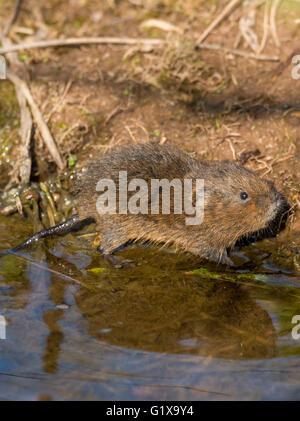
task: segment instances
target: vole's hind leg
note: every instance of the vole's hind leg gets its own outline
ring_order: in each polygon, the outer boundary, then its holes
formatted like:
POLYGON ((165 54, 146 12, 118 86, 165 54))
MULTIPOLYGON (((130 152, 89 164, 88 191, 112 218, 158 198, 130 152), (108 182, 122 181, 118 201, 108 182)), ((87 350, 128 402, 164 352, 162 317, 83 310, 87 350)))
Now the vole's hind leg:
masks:
POLYGON ((118 233, 112 232, 101 234, 101 245, 96 248, 103 256, 113 267, 118 268, 123 268, 135 266, 134 262, 131 260, 122 260, 117 258, 114 254, 118 249, 129 241, 127 237, 123 235, 118 235, 118 233))

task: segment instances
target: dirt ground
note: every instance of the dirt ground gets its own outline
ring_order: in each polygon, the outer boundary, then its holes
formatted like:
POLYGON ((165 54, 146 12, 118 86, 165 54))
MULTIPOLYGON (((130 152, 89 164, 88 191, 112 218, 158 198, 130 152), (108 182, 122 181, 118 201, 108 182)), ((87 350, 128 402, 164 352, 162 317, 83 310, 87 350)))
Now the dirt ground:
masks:
MULTIPOLYGON (((300 2, 284 0, 280 3, 276 16, 276 27, 280 46, 276 46, 270 30, 262 54, 279 57, 280 62, 262 61, 225 52, 195 48, 196 40, 213 20, 224 8, 227 2, 218 0, 201 1, 191 0, 44 0, 40 2, 29 0, 22 4, 18 17, 9 34, 13 43, 59 38, 102 36, 166 39, 168 44, 158 47, 101 45, 35 49, 18 52, 19 65, 12 66, 13 70, 28 81, 33 95, 54 137, 68 167, 78 169, 91 157, 102 153, 115 145, 152 140, 178 145, 198 157, 211 160, 224 159, 237 160, 242 164, 273 180, 287 195, 294 210, 289 229, 293 232, 300 232, 300 201, 300 131, 300 79, 292 79, 293 64, 289 61, 281 73, 278 69, 299 46, 300 22, 300 2), (142 25, 150 19, 158 19, 173 25, 169 30, 142 25)), ((19 135, 19 114, 13 89, 9 81, 0 81, 0 169, 2 189, 9 180, 6 174, 12 175, 20 144, 19 135)), ((250 53, 251 49, 239 35, 239 22, 246 8, 240 5, 212 31, 205 42, 236 48, 250 53)), ((32 178, 38 180, 57 170, 39 134, 35 132, 32 150, 34 164, 32 178)), ((262 1, 256 9, 255 31, 260 43, 263 37, 265 5, 262 1)), ((14 2, 0 0, 0 15, 6 19, 10 16, 14 2)))

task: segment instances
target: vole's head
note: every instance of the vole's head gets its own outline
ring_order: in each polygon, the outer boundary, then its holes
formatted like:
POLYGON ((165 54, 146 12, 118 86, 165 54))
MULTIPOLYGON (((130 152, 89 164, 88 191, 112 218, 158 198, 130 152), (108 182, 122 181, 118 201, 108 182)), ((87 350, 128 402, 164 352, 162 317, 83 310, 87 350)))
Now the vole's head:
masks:
POLYGON ((235 240, 247 234, 264 229, 277 217, 288 209, 287 203, 283 195, 277 191, 272 182, 261 178, 250 170, 226 161, 212 163, 209 170, 208 175, 204 180, 205 186, 205 206, 204 221, 206 216, 211 220, 211 214, 215 224, 219 224, 219 228, 223 233, 225 238, 232 236, 234 241, 235 240))

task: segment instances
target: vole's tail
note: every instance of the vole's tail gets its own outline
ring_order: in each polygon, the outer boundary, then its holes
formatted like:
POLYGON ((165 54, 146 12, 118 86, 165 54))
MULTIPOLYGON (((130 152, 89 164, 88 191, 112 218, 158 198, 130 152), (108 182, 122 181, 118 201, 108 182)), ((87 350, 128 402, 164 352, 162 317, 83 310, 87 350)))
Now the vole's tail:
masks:
POLYGON ((81 222, 79 219, 79 215, 75 214, 70 218, 63 222, 47 229, 45 229, 31 236, 23 242, 13 248, 8 250, 1 255, 6 254, 11 252, 13 253, 33 244, 43 238, 48 237, 54 235, 63 234, 74 228, 81 222))

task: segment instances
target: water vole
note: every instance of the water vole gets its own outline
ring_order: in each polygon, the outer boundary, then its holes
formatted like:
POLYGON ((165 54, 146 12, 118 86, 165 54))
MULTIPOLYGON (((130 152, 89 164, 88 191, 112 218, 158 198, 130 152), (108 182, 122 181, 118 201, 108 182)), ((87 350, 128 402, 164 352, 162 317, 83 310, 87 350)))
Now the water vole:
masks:
MULTIPOLYGON (((267 227, 289 208, 283 195, 277 191, 272 182, 261 178, 251 171, 228 161, 201 162, 178 148, 167 145, 148 143, 117 148, 90 162, 76 182, 78 191, 77 204, 78 213, 63 223, 36 234, 12 250, 17 250, 47 236, 66 232, 83 220, 90 219, 94 220, 102 241, 99 249, 110 262, 120 264, 113 255, 114 251, 129 241, 149 241, 154 243, 173 244, 184 250, 214 262, 231 263, 226 252, 239 240, 250 234, 259 232, 267 227), (200 225, 187 225, 185 212, 176 214, 174 201, 171 193, 171 214, 163 214, 160 207, 159 214, 131 214, 120 214, 118 206, 116 214, 99 214, 97 203, 100 194, 97 192, 99 180, 112 179, 116 186, 116 198, 119 197, 120 172, 126 171, 128 183, 134 179, 143 179, 150 190, 152 180, 166 179, 170 181, 176 179, 182 181, 184 186, 184 180, 204 180, 204 218, 200 225)), ((149 196, 147 192, 147 202, 150 210, 149 196)), ((159 196, 160 200, 163 192, 160 188, 159 196)), ((134 192, 129 194, 129 198, 133 196, 134 192)))

